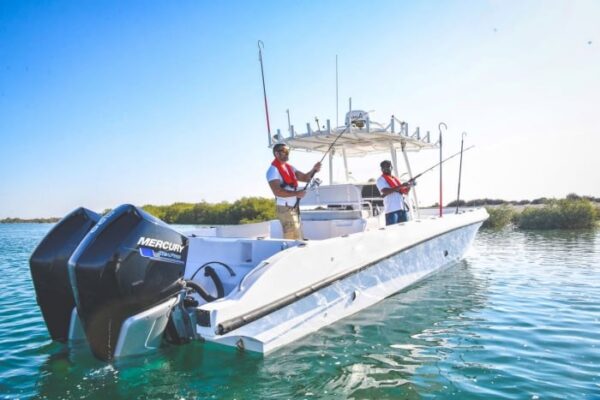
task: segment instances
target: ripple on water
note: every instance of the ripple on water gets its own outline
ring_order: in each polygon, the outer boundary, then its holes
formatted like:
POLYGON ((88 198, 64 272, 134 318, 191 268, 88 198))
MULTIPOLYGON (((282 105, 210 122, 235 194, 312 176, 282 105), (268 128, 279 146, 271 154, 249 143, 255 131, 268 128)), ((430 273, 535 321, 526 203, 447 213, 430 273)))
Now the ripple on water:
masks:
POLYGON ((169 346, 156 353, 109 365, 96 361, 84 346, 70 350, 51 343, 36 304, 27 264, 29 254, 51 226, 41 225, 0 225, 0 267, 5 278, 0 285, 0 397, 117 399, 138 398, 312 398, 503 399, 589 399, 600 398, 600 261, 600 233, 590 231, 533 233, 513 231, 480 232, 467 259, 398 295, 309 336, 264 358, 200 343, 183 346, 169 346))

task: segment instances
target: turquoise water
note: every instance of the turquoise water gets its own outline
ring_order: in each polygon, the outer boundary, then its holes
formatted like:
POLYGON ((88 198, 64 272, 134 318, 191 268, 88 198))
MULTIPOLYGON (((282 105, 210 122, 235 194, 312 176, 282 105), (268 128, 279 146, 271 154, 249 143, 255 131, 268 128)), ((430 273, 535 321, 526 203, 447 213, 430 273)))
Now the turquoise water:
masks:
POLYGON ((197 343, 181 347, 169 346, 154 354, 108 366, 95 360, 85 348, 68 351, 50 341, 36 303, 28 267, 28 258, 33 248, 49 229, 49 224, 0 225, 0 398, 99 399, 178 399, 207 398, 266 399, 273 398, 438 399, 600 399, 600 231, 533 233, 509 231, 480 233, 466 259, 422 283, 379 304, 273 353, 266 358, 197 343))

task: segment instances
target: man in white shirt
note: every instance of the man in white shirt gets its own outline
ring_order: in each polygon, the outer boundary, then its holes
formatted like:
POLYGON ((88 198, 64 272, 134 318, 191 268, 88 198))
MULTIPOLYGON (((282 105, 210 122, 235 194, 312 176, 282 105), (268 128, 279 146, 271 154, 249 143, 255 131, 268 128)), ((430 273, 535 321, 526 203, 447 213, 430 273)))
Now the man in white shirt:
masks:
POLYGON ((411 184, 401 184, 400 180, 391 174, 392 168, 392 162, 385 160, 380 163, 382 172, 382 176, 377 180, 376 184, 383 197, 386 221, 386 225, 390 225, 408 221, 407 220, 407 214, 403 195, 408 194, 411 184))
POLYGON ((272 191, 276 198, 276 208, 277 216, 281 223, 285 239, 291 239, 298 240, 302 239, 298 210, 295 206, 298 199, 302 199, 306 194, 305 190, 298 190, 298 181, 308 182, 316 173, 320 171, 321 166, 320 162, 316 163, 308 173, 304 173, 297 170, 288 163, 290 150, 288 146, 282 143, 278 143, 273 148, 274 159, 266 174, 267 180, 272 191))

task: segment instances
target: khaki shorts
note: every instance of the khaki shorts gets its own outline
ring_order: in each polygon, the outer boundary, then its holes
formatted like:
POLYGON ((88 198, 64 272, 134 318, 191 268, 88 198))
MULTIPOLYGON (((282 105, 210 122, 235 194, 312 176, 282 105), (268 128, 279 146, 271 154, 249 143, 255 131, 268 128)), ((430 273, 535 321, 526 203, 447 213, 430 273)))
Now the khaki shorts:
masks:
POLYGON ((301 230, 299 217, 297 212, 294 208, 286 206, 277 205, 276 210, 277 216, 282 226, 284 239, 288 239, 301 240, 303 236, 301 230))

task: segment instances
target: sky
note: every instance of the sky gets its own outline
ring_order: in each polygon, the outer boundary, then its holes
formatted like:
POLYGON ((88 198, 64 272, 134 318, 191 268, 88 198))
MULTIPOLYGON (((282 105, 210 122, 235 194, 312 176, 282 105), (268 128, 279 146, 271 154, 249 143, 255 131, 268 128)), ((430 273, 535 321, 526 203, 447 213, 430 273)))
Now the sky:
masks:
MULTIPOLYGON (((444 155, 458 152, 463 131, 466 146, 476 146, 464 155, 460 198, 495 198, 515 200, 565 196, 569 193, 600 196, 600 1, 559 1, 330 1, 42 1, 0 0, 0 217, 60 217, 80 205, 99 212, 128 202, 135 205, 230 201, 246 196, 272 196, 264 175, 273 155, 268 147, 257 41, 262 40, 266 84, 272 127, 287 130, 287 109, 295 127, 336 118, 335 60, 338 56, 340 122, 352 97, 353 108, 371 111, 371 120, 387 122, 392 115, 437 137, 439 122, 445 122, 444 155)), ((361 182, 378 176, 383 154, 348 161, 354 179, 361 182)), ((433 204, 438 198, 438 171, 433 171, 420 178, 417 188, 421 205, 433 204)), ((458 157, 444 165, 444 203, 457 197, 458 157)), ((440 154, 434 150, 409 155, 414 174, 436 163, 440 154)), ((316 153, 292 152, 290 162, 306 172, 321 157, 316 153)), ((343 172, 337 167, 334 178, 340 180, 343 172)), ((326 167, 320 177, 327 180, 326 167)))

